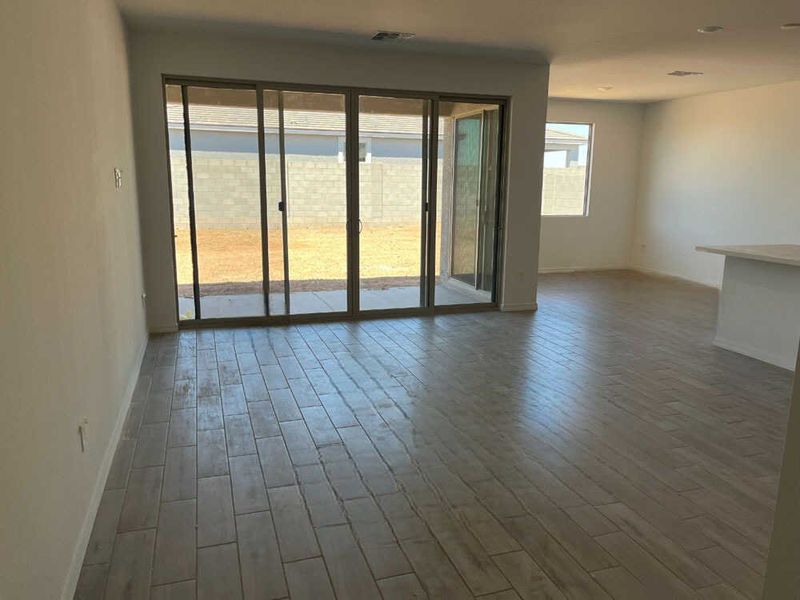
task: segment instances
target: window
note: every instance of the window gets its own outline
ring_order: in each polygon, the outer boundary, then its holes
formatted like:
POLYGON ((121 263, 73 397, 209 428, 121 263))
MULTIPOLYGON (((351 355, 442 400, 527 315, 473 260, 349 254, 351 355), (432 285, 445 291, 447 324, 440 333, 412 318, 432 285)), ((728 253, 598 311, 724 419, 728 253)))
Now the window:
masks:
POLYGON ((546 136, 542 196, 542 215, 561 216, 585 216, 588 212, 588 202, 593 132, 593 124, 548 122, 546 128, 546 136))
MULTIPOLYGON (((360 140, 359 145, 359 162, 363 162, 368 163, 372 162, 372 140, 369 138, 360 140)), ((338 141, 338 158, 339 162, 344 162, 345 146, 345 137, 340 137, 338 141)))

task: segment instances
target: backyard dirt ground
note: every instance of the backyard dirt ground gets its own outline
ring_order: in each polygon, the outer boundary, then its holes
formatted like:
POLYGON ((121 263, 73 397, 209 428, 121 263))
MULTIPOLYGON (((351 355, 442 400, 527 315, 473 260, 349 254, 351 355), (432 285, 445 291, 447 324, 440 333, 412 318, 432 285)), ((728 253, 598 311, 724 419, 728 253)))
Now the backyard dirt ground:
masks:
MULTIPOLYGON (((259 230, 245 229, 198 229, 197 236, 199 280, 202 285, 214 285, 214 293, 240 293, 262 282, 261 239, 259 230)), ((347 275, 346 260, 346 238, 343 224, 333 227, 303 226, 290 226, 288 238, 290 277, 293 290, 312 290, 341 289, 347 275)), ((402 284, 420 277, 420 226, 416 225, 365 227, 360 235, 360 274, 363 287, 380 287, 402 284)), ((180 230, 175 237, 178 280, 179 286, 192 286, 192 261, 188 230, 180 230)), ((270 280, 282 283, 283 269, 283 250, 280 232, 271 232, 268 241, 270 280)))

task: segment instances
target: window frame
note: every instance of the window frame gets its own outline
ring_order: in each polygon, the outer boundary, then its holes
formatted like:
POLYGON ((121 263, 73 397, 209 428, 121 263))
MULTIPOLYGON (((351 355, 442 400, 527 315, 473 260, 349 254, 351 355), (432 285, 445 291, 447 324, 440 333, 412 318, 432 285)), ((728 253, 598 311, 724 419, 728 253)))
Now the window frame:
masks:
MULTIPOLYGON (((592 180, 594 147, 596 123, 592 121, 546 120, 545 137, 545 146, 546 144, 546 131, 548 126, 561 124, 568 125, 583 125, 589 127, 589 133, 587 145, 586 170, 584 180, 583 209, 581 214, 543 214, 540 207, 540 217, 545 218, 585 218, 590 216, 591 178, 592 180)), ((544 194, 544 153, 543 155, 542 172, 543 176, 542 183, 542 194, 544 194)))

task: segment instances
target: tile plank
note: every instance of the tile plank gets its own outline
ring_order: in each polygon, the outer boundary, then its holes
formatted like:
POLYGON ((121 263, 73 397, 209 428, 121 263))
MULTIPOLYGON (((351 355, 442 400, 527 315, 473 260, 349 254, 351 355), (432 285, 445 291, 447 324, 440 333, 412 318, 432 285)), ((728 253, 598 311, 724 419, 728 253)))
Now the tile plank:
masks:
POLYGON ((235 541, 236 535, 230 479, 227 475, 211 477, 198 479, 197 518, 197 543, 198 547, 217 545, 235 541))
POLYGON ((294 561, 319 555, 320 553, 311 523, 300 491, 297 485, 277 488, 270 488, 268 492, 269 500, 280 547, 281 555, 284 562, 294 561))
POLYGON ((288 593, 283 571, 278 544, 270 513, 266 511, 236 516, 242 580, 245 600, 270 600, 286 597, 288 593))
POLYGON ((106 589, 106 598, 119 598, 148 600, 150 593, 151 566, 153 557, 155 540, 155 529, 147 529, 146 530, 134 531, 119 534, 116 541, 112 560, 110 564, 106 589))
POLYGON ((237 546, 233 543, 197 549, 198 574, 197 583, 197 600, 203 600, 242 600, 242 588, 237 546))
POLYGON ((235 514, 241 514, 264 511, 270 509, 263 476, 258 456, 254 455, 245 455, 243 456, 234 456, 229 459, 231 480, 235 514))
POLYGON ((173 502, 162 504, 156 537, 155 556, 152 577, 153 585, 165 584, 194 578, 196 573, 196 503, 194 499, 173 502))

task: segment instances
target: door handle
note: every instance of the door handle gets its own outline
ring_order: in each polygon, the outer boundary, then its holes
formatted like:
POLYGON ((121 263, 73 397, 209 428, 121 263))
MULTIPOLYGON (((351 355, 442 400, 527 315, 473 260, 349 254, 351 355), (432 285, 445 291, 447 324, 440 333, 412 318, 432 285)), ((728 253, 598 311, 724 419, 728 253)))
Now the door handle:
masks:
MULTIPOLYGON (((363 224, 360 218, 357 221, 358 224, 356 233, 360 234, 363 230, 363 224)), ((352 221, 348 219, 346 222, 346 230, 349 234, 350 233, 352 229, 352 221)))

